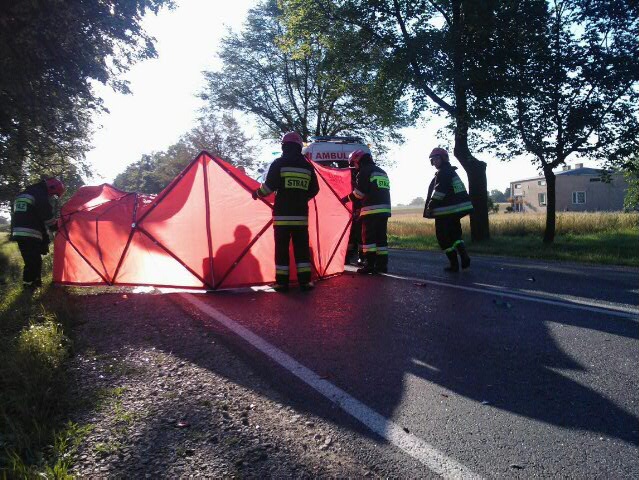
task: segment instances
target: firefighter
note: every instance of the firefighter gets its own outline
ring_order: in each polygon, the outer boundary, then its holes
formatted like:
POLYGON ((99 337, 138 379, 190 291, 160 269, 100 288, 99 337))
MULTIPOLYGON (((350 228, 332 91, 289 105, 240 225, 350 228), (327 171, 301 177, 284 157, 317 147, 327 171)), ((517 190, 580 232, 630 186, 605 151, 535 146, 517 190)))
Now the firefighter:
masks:
POLYGON ((356 150, 349 155, 349 165, 358 171, 355 187, 351 193, 341 199, 343 203, 360 201, 361 205, 359 217, 361 222, 362 250, 364 257, 364 265, 356 271, 362 274, 387 273, 388 269, 387 222, 391 215, 390 184, 387 173, 375 164, 370 154, 360 150, 356 150))
POLYGON ((49 178, 29 186, 15 198, 12 211, 11 239, 17 242, 24 262, 23 279, 23 286, 25 290, 33 291, 42 285, 41 275, 42 271, 42 256, 48 253, 50 240, 48 230, 56 231, 57 220, 54 209, 55 197, 61 197, 65 190, 64 184, 58 178, 49 178))
POLYGON ((424 213, 424 218, 435 218, 436 236, 440 247, 445 253, 450 263, 444 270, 450 272, 459 272, 458 253, 461 259, 461 266, 463 270, 470 266, 470 258, 467 253, 462 237, 462 232, 460 219, 472 212, 473 208, 470 198, 462 181, 456 172, 457 168, 450 165, 448 153, 444 148, 434 148, 429 156, 431 165, 438 169, 429 187, 424 213))
MULTIPOLYGON (((355 199, 352 203, 352 220, 347 249, 346 264, 354 264, 361 267, 364 263, 361 239, 361 223, 360 216, 361 202, 355 199)), ((358 170, 356 170, 354 165, 348 165, 351 170, 351 188, 355 189, 358 170)))
POLYGON ((282 137, 281 144, 283 155, 271 164, 265 180, 258 189, 253 192, 253 199, 268 196, 275 191, 275 200, 273 212, 275 247, 276 283, 274 287, 276 291, 287 292, 289 287, 289 246, 292 239, 298 279, 302 291, 311 290, 314 286, 311 280, 311 269, 308 227, 308 202, 320 192, 316 172, 308 160, 302 155, 303 139, 297 132, 288 132, 282 137))

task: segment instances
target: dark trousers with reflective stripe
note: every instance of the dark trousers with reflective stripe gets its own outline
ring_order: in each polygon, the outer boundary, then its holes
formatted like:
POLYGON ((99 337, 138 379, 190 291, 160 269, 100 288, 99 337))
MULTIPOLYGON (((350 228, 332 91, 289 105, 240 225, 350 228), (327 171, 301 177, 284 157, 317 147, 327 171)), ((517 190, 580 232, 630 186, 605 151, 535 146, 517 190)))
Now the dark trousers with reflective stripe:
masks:
POLYGON ((39 285, 41 282, 42 260, 41 254, 43 249, 43 241, 38 239, 27 237, 18 237, 17 241, 20 252, 24 262, 23 278, 23 282, 28 285, 39 285))
POLYGON ((306 284, 310 282, 311 278, 311 273, 309 243, 308 226, 304 225, 302 226, 274 226, 275 248, 276 280, 277 284, 284 285, 288 285, 289 281, 289 247, 292 239, 295 260, 297 267, 297 273, 299 284, 306 284))
POLYGON ((436 218, 435 221, 436 237, 440 247, 443 250, 450 250, 456 242, 462 240, 462 231, 460 219, 457 215, 452 215, 450 216, 445 216, 436 218))
POLYGON ((388 252, 387 229, 388 217, 383 215, 376 215, 365 215, 361 217, 362 227, 362 238, 363 252, 367 263, 371 263, 371 267, 375 265, 379 268, 386 268, 388 264, 388 252))

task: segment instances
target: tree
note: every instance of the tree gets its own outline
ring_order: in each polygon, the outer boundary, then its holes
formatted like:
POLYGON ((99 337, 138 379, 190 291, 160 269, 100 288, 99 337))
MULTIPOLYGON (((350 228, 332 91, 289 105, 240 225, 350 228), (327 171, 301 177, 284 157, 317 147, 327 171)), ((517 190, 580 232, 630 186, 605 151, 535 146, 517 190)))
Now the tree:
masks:
POLYGON ((203 149, 239 167, 250 169, 254 166, 252 141, 243 131, 235 119, 228 112, 221 115, 207 115, 201 118, 197 126, 164 151, 143 155, 139 161, 127 167, 125 171, 117 176, 113 182, 116 187, 126 191, 133 191, 151 194, 160 193, 203 149))
POLYGON ((491 189, 489 196, 492 200, 494 202, 498 203, 502 203, 507 201, 507 196, 499 190, 495 189, 493 189, 492 191, 491 189))
POLYGON ((401 91, 389 91, 383 96, 377 94, 380 83, 370 83, 366 64, 371 62, 368 56, 349 48, 344 48, 338 53, 338 47, 322 41, 327 37, 311 34, 300 37, 289 35, 283 14, 276 0, 264 0, 257 7, 250 10, 243 31, 239 33, 229 33, 223 40, 219 55, 223 64, 219 71, 206 72, 207 88, 202 97, 208 101, 210 110, 233 109, 248 113, 258 121, 264 137, 279 138, 284 131, 298 131, 306 141, 310 136, 353 135, 365 137, 380 147, 384 139, 400 140, 397 127, 406 125, 405 103, 400 100, 401 91), (349 59, 343 58, 347 51, 349 59))
POLYGON ((91 86, 92 81, 103 82, 122 92, 128 92, 127 83, 120 77, 134 62, 157 55, 152 40, 141 28, 141 18, 149 11, 156 13, 164 5, 172 6, 172 0, 105 0, 100 2, 43 0, 15 0, 2 3, 0 10, 0 144, 0 203, 6 203, 15 195, 30 177, 61 161, 74 163, 85 172, 88 167, 83 162, 91 131, 91 114, 103 109, 100 98, 96 96, 91 86))
POLYGON ((636 155, 625 164, 624 173, 624 178, 628 185, 624 200, 624 210, 639 210, 639 155, 636 155))
POLYGON ((495 148, 501 148, 498 154, 503 157, 526 155, 543 171, 547 186, 547 215, 544 242, 553 242, 555 234, 555 175, 553 170, 572 156, 620 163, 639 151, 639 70, 636 59, 639 55, 639 23, 636 4, 629 0, 530 0, 511 4, 516 13, 511 18, 523 17, 522 8, 537 9, 537 15, 526 14, 528 28, 520 32, 516 23, 512 25, 508 41, 512 47, 509 72, 505 80, 511 98, 501 122, 495 129, 495 148))
POLYGON ((412 206, 424 206, 425 203, 425 199, 421 197, 416 197, 407 205, 412 206))
MULTIPOLYGON (((469 191, 474 207, 471 222, 472 239, 476 241, 489 238, 487 199, 486 164, 473 156, 471 149, 479 139, 471 136, 472 130, 481 130, 485 123, 492 120, 500 100, 496 88, 504 71, 502 46, 497 40, 496 27, 504 10, 497 0, 489 0, 484 2, 456 0, 444 2, 432 0, 383 0, 372 2, 361 0, 283 0, 291 8, 307 13, 311 8, 321 11, 330 22, 349 26, 345 30, 351 39, 351 49, 378 52, 375 71, 380 77, 393 79, 395 87, 389 91, 400 91, 410 96, 413 118, 425 109, 443 112, 451 119, 451 128, 454 134, 454 154, 467 173, 469 180, 469 191), (353 32, 358 35, 353 40, 353 32)), ((306 13, 300 13, 293 18, 304 18, 306 13)))

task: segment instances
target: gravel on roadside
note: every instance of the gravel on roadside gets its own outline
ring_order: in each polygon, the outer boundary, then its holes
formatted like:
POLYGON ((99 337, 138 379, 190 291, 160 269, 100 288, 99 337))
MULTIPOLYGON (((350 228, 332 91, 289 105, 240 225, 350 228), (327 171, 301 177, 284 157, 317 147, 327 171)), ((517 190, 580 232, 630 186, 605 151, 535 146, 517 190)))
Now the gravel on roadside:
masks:
POLYGON ((296 477, 376 477, 384 474, 359 459, 344 444, 338 428, 327 419, 295 410, 295 403, 285 398, 220 341, 213 332, 188 315, 164 295, 134 294, 125 289, 114 293, 76 296, 79 322, 74 332, 76 354, 70 365, 74 394, 82 406, 72 420, 89 431, 77 451, 71 474, 81 477, 157 478, 162 477, 296 477))

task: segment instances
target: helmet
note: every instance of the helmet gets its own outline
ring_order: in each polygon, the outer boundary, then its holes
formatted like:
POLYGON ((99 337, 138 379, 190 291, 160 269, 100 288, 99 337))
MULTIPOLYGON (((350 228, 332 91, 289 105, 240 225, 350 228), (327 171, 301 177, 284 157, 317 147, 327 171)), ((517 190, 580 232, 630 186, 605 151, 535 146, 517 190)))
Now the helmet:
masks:
POLYGON ((304 143, 302 137, 296 132, 288 132, 283 135, 283 136, 281 140, 281 143, 289 143, 287 142, 299 144, 302 147, 304 147, 304 143))
POLYGON ((433 164, 433 157, 438 156, 440 156, 444 162, 449 162, 449 157, 448 153, 445 149, 441 148, 434 148, 431 152, 429 156, 430 162, 432 166, 433 164))
POLYGON ((359 169, 360 165, 360 162, 363 156, 367 153, 360 149, 359 149, 350 153, 348 160, 349 162, 349 168, 355 169, 359 169))
POLYGON ((65 191, 65 187, 63 183, 59 179, 55 178, 49 178, 45 180, 47 188, 48 193, 50 196, 55 195, 61 197, 65 191))

